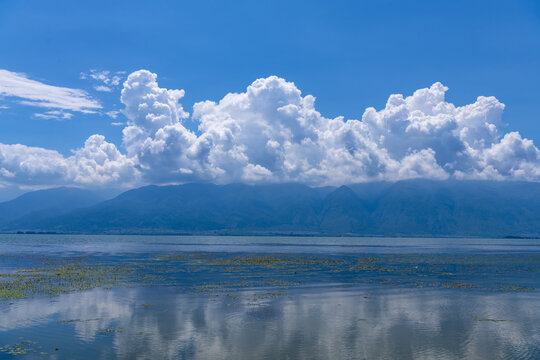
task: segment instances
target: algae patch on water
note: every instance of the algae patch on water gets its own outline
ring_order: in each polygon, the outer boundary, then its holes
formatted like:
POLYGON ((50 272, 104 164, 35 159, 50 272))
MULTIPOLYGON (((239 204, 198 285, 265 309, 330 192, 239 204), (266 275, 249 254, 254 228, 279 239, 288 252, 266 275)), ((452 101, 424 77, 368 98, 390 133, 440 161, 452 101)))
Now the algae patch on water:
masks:
POLYGON ((500 319, 484 318, 476 317, 476 315, 473 319, 474 321, 479 322, 492 322, 496 323, 501 322, 512 322, 512 320, 500 319))
POLYGON ((94 332, 97 334, 105 334, 118 333, 122 333, 123 331, 123 329, 119 329, 114 327, 108 327, 110 328, 103 329, 99 329, 94 332))
POLYGON ((35 295, 54 295, 89 290, 94 288, 115 285, 119 284, 126 279, 126 268, 82 261, 74 261, 71 259, 58 259, 52 262, 48 259, 32 259, 33 261, 30 267, 24 267, 19 269, 0 279, 0 299, 6 300, 23 298, 35 295))
POLYGON ((11 345, 6 345, 0 346, 0 352, 2 352, 14 356, 21 355, 25 355, 31 353, 42 355, 47 355, 47 353, 40 351, 42 347, 36 344, 38 343, 30 340, 23 340, 18 343, 11 345))
POLYGON ((100 288, 108 290, 118 286, 170 286, 184 291, 218 297, 248 288, 273 288, 284 289, 312 284, 331 283, 336 285, 379 284, 384 285, 414 287, 435 287, 456 290, 487 290, 507 292, 523 292, 535 290, 529 282, 517 283, 530 277, 531 272, 540 272, 540 255, 502 255, 498 254, 482 255, 440 254, 388 254, 384 255, 368 254, 344 255, 273 254, 172 252, 173 253, 130 256, 65 257, 61 256, 43 257, 21 256, 12 258, 5 256, 0 257, 0 300, 10 300, 24 298, 35 295, 54 295, 100 288))

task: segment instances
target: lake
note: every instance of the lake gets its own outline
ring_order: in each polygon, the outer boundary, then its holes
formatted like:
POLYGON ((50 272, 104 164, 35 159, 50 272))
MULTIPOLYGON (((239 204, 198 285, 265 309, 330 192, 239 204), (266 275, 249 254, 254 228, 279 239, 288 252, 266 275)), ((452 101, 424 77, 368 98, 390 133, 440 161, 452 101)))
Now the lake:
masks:
POLYGON ((269 237, 29 235, 5 235, 0 236, 0 359, 392 359, 540 359, 540 240, 512 239, 269 237))

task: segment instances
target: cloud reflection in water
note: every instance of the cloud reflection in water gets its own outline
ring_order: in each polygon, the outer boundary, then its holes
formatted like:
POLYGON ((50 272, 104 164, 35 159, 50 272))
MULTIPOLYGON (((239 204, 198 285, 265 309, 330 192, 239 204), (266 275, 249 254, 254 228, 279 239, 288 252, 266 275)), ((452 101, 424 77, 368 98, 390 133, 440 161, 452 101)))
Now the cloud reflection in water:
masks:
POLYGON ((273 289, 236 292, 233 297, 177 293, 172 288, 121 288, 110 290, 101 289, 49 298, 37 298, 1 304, 0 337, 24 330, 40 343, 52 346, 49 330, 60 327, 64 335, 72 339, 59 357, 76 354, 81 348, 90 344, 106 357, 151 359, 156 358, 221 359, 307 358, 312 359, 348 358, 367 359, 391 358, 440 359, 475 358, 534 358, 540 356, 540 312, 540 299, 536 291, 528 293, 486 293, 477 291, 391 288, 386 287, 313 289, 301 288, 290 290, 282 296, 273 289), (121 330, 101 335, 95 331, 108 328, 121 330), (276 293, 280 296, 263 296, 276 293))

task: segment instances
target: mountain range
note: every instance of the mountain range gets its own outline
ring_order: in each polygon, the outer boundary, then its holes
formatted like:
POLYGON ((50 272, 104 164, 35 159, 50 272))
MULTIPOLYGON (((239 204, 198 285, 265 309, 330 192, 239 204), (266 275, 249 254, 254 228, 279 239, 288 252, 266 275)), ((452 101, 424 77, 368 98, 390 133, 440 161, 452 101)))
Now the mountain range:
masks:
POLYGON ((127 191, 107 201, 100 193, 74 188, 60 188, 30 192, 10 201, 0 203, 0 230, 6 232, 29 231, 69 233, 152 234, 283 234, 306 235, 419 236, 540 236, 540 184, 529 182, 455 181, 408 180, 397 182, 371 182, 338 187, 313 188, 302 184, 249 185, 241 184, 219 185, 203 183, 163 186, 147 186, 127 191))

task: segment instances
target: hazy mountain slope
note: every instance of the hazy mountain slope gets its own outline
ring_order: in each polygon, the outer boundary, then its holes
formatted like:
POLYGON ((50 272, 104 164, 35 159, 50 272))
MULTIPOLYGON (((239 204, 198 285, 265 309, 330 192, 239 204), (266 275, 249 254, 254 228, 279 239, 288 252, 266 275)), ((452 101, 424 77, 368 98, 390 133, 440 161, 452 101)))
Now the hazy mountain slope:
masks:
POLYGON ((51 229, 61 231, 140 231, 198 231, 232 229, 249 229, 253 230, 273 228, 278 229, 311 229, 317 226, 317 206, 328 190, 315 189, 299 184, 288 184, 257 186, 238 184, 224 185, 202 184, 186 184, 178 186, 149 186, 128 191, 115 198, 92 207, 76 211, 56 219, 35 224, 34 228, 51 229))
POLYGON ((313 188, 298 184, 257 185, 233 184, 229 185, 189 184, 174 186, 149 186, 128 191, 110 200, 85 208, 69 211, 59 216, 33 219, 24 223, 11 223, 10 230, 42 230, 68 232, 113 233, 199 233, 204 232, 239 233, 259 233, 288 232, 301 233, 423 236, 477 236, 540 235, 540 184, 520 182, 456 181, 411 180, 393 183, 386 182, 358 184, 336 188, 313 188))
POLYGON ((23 194, 15 199, 5 202, 0 203, 0 227, 24 227, 25 224, 31 227, 37 221, 61 215, 78 208, 84 208, 98 203, 104 200, 104 197, 94 192, 76 188, 66 188, 66 187, 35 191, 23 194))
POLYGON ((376 206, 372 214, 372 218, 376 226, 373 230, 376 234, 459 235, 497 236, 505 234, 540 234, 540 184, 515 182, 457 181, 448 181, 442 182, 422 180, 395 182, 379 195, 376 206))
POLYGON ((324 232, 335 233, 362 233, 367 231, 372 227, 372 223, 370 213, 365 207, 363 202, 348 186, 342 186, 331 193, 325 198, 322 204, 320 212, 320 218, 319 229, 324 232))

